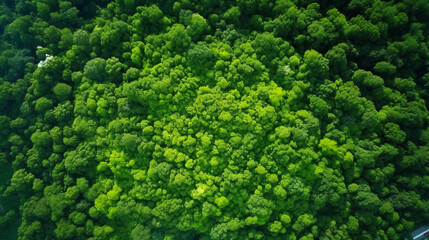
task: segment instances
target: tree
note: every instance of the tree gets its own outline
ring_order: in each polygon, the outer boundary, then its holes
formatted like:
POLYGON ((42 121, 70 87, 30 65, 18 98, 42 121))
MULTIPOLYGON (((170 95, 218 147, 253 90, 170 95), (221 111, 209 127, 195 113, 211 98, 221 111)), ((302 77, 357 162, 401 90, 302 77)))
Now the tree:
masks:
POLYGON ((54 44, 59 42, 61 38, 62 34, 61 35, 61 30, 57 28, 56 27, 51 25, 52 26, 50 26, 44 30, 45 44, 49 46, 50 44, 54 44))
POLYGON ((406 135, 402 130, 401 132, 400 126, 394 123, 390 123, 390 122, 385 125, 385 136, 387 140, 397 144, 403 143, 405 141, 406 135))
POLYGON ((56 95, 57 99, 61 101, 68 100, 70 97, 72 93, 72 87, 64 83, 58 83, 53 89, 54 94, 56 95))
POLYGON ((131 232, 131 234, 130 236, 132 240, 150 240, 151 234, 151 230, 147 227, 144 226, 140 224, 139 224, 135 226, 131 232))
POLYGON ((90 37, 88 33, 84 30, 83 30, 80 29, 75 32, 74 31, 73 38, 73 42, 75 45, 87 48, 89 45, 89 39, 90 37))
POLYGON ((383 61, 382 62, 378 62, 374 67, 374 71, 381 76, 386 77, 391 77, 395 75, 396 70, 396 66, 393 65, 387 62, 383 61))
POLYGON ((17 18, 5 28, 5 34, 11 38, 15 44, 13 45, 22 46, 24 45, 28 47, 32 46, 35 46, 34 39, 34 37, 30 34, 29 29, 32 25, 32 21, 33 21, 32 17, 29 15, 24 15, 26 16, 21 16, 17 18))
POLYGON ((197 45, 196 45, 188 51, 188 57, 190 65, 194 67, 196 69, 201 69, 202 71, 202 67, 209 67, 213 65, 214 55, 212 50, 206 46, 201 44, 197 45))
POLYGON ((352 81, 356 83, 358 85, 372 89, 382 87, 384 84, 384 82, 382 78, 378 76, 374 75, 370 72, 362 70, 357 70, 353 75, 352 77, 352 81))
POLYGON ((309 105, 311 110, 315 115, 316 116, 322 118, 326 116, 327 116, 328 113, 330 108, 328 104, 323 99, 318 97, 314 95, 310 95, 309 100, 310 100, 310 104, 309 105))
POLYGON ((11 194, 27 195, 30 192, 26 192, 30 189, 34 179, 34 175, 25 171, 24 169, 20 169, 16 171, 15 171, 11 179, 10 187, 9 185, 3 193, 7 196, 11 194))
POLYGON ((95 81, 102 81, 104 78, 106 73, 105 72, 106 62, 104 59, 100 58, 96 58, 91 60, 86 63, 84 68, 84 72, 83 74, 88 78, 95 81))
POLYGON ((191 39, 187 34, 187 33, 184 26, 180 24, 174 24, 170 29, 165 35, 166 45, 170 51, 185 49, 186 48, 190 45, 191 39))
POLYGON ((304 229, 309 227, 313 225, 317 220, 310 214, 305 214, 299 216, 296 221, 292 226, 293 230, 297 231, 298 232, 302 232, 304 229))
POLYGON ((309 50, 304 53, 304 64, 302 67, 308 78, 311 82, 316 82, 318 79, 319 81, 324 79, 328 76, 329 66, 329 60, 323 57, 321 54, 314 50, 309 50))
POLYGON ((56 228, 54 231, 55 235, 58 239, 68 239, 72 238, 76 236, 76 226, 68 221, 66 221, 63 219, 61 219, 56 228))
POLYGON ((341 74, 340 76, 347 76, 349 70, 348 67, 348 61, 347 56, 350 50, 350 46, 344 43, 340 43, 329 50, 328 51, 325 55, 325 57, 329 60, 329 64, 330 70, 336 73, 341 74))
POLYGON ((241 14, 240 8, 236 6, 233 6, 224 13, 223 17, 228 23, 237 24, 239 23, 239 21, 241 14))
POLYGON ((121 82, 122 80, 123 68, 124 70, 125 65, 120 62, 118 58, 113 57, 108 59, 107 59, 105 68, 106 76, 106 80, 112 82, 121 82))
POLYGON ((340 86, 336 94, 335 99, 336 102, 338 106, 342 108, 345 112, 351 112, 357 115, 359 115, 363 112, 362 100, 360 97, 361 94, 358 87, 351 82, 346 82, 340 86))
POLYGON ((194 41, 201 39, 202 35, 209 29, 209 26, 206 20, 202 16, 197 13, 195 13, 190 16, 189 22, 187 25, 186 30, 188 34, 192 39, 194 41))
POLYGON ((362 15, 358 15, 350 20, 350 26, 345 30, 346 35, 350 40, 358 42, 370 41, 374 42, 378 40, 380 37, 380 29, 375 25, 374 25, 369 21, 365 19, 362 15))
POLYGON ((60 49, 64 50, 68 49, 68 47, 73 45, 73 41, 74 41, 73 37, 74 37, 72 32, 69 28, 65 28, 61 30, 61 40, 59 41, 58 46, 60 49))
POLYGON ((129 151, 136 151, 137 149, 138 144, 139 146, 140 141, 139 137, 136 135, 126 133, 126 134, 123 135, 121 141, 122 146, 129 151))
POLYGON ((36 132, 32 134, 31 139, 32 143, 36 146, 44 147, 48 147, 51 146, 52 142, 52 139, 48 132, 43 132, 39 130, 36 131, 36 132))
POLYGON ((265 224, 268 220, 269 219, 274 207, 273 203, 266 199, 261 196, 253 194, 250 197, 246 204, 246 205, 249 210, 250 216, 245 220, 250 224, 254 224, 261 225, 265 224))

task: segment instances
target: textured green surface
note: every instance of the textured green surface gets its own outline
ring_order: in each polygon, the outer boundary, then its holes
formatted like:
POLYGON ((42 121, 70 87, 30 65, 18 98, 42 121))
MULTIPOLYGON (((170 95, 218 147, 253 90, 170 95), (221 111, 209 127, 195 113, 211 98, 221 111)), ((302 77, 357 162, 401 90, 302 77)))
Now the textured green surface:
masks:
POLYGON ((150 1, 136 0, 96 1, 8 0, 0 3, 0 239, 164 239, 284 239, 288 240, 333 239, 396 239, 429 222, 429 91, 429 4, 428 0, 382 1, 378 0, 328 1, 267 0, 263 1, 150 1))

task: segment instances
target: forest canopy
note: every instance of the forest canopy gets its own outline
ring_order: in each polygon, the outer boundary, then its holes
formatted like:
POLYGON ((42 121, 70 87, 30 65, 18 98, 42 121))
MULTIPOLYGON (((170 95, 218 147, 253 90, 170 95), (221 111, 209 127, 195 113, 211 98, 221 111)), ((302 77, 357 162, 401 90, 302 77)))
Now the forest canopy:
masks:
POLYGON ((294 0, 235 1, 149 0, 4 0, 0 5, 0 239, 77 239, 188 240, 267 239, 298 240, 383 239, 396 240, 429 222, 429 2, 425 0, 340 0, 336 1, 294 0))

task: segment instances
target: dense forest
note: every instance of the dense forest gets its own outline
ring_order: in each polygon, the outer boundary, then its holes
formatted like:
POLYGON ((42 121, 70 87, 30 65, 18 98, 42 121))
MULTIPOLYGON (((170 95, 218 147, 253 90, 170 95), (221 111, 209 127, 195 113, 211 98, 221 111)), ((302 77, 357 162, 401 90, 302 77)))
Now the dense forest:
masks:
POLYGON ((423 0, 234 0, 91 0, 3 0, 0 4, 0 239, 42 240, 47 239, 179 240, 280 239, 285 240, 398 239, 429 221, 429 0, 423 0))

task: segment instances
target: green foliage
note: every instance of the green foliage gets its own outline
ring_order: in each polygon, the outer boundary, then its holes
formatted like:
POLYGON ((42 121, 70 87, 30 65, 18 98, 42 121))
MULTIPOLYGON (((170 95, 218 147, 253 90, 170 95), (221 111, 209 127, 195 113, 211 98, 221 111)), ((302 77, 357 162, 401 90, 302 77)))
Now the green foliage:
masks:
POLYGON ((96 58, 87 62, 85 65, 83 74, 88 78, 95 81, 101 81, 104 79, 105 73, 106 62, 104 59, 100 58, 96 58))
POLYGON ((73 43, 78 46, 87 47, 89 46, 89 39, 90 37, 88 33, 84 30, 78 29, 80 30, 75 31, 73 35, 73 43))
POLYGON ((236 6, 234 6, 229 9, 223 14, 223 18, 230 23, 237 24, 239 23, 239 19, 241 15, 240 8, 236 6))
POLYGON ((380 76, 390 77, 394 76, 396 72, 396 67, 388 62, 382 61, 383 62, 378 62, 374 67, 374 71, 378 74, 382 75, 380 76))
POLYGON ((72 87, 64 83, 58 83, 53 89, 54 94, 56 95, 57 99, 61 101, 69 99, 72 93, 72 87))
POLYGON ((358 1, 252 1, 248 0, 226 1, 59 0, 9 0, 0 3, 0 130, 0 239, 290 239, 396 239, 429 222, 429 113, 427 109, 429 80, 428 1, 358 1))
POLYGON ((197 40, 201 39, 201 38, 205 32, 209 29, 209 26, 206 20, 200 15, 197 13, 195 13, 185 18, 185 24, 187 25, 186 30, 188 34, 194 41, 197 40))
POLYGON ((302 66, 305 72, 308 76, 311 81, 316 81, 316 79, 322 81, 328 76, 329 66, 329 60, 323 57, 321 54, 314 50, 309 50, 304 53, 304 60, 303 58, 304 63, 302 66))
POLYGON ((53 104, 51 100, 45 97, 42 97, 35 101, 35 110, 38 112, 42 112, 40 113, 47 111, 45 110, 51 109, 53 104))
POLYGON ((180 24, 174 24, 170 29, 165 35, 166 44, 167 48, 171 51, 184 49, 188 47, 191 42, 191 38, 190 37, 187 33, 184 26, 180 24))
POLYGON ((47 132, 43 132, 39 130, 36 131, 36 132, 31 135, 31 142, 36 146, 47 147, 51 145, 52 141, 50 134, 47 132))
POLYGON ((188 51, 188 60, 190 65, 192 66, 196 69, 198 69, 202 67, 207 67, 207 68, 213 65, 214 55, 212 50, 206 46, 204 45, 196 45, 188 51))
POLYGON ((370 72, 368 72, 363 70, 359 70, 355 72, 352 77, 352 81, 359 85, 362 85, 360 86, 372 89, 370 88, 378 88, 383 86, 385 84, 384 83, 383 79, 375 75, 374 75, 370 72))
POLYGON ((34 177, 34 175, 25 171, 24 169, 20 169, 16 171, 15 171, 10 181, 10 186, 8 186, 4 192, 6 196, 10 194, 25 194, 26 192, 25 190, 30 187, 33 181, 34 177))

